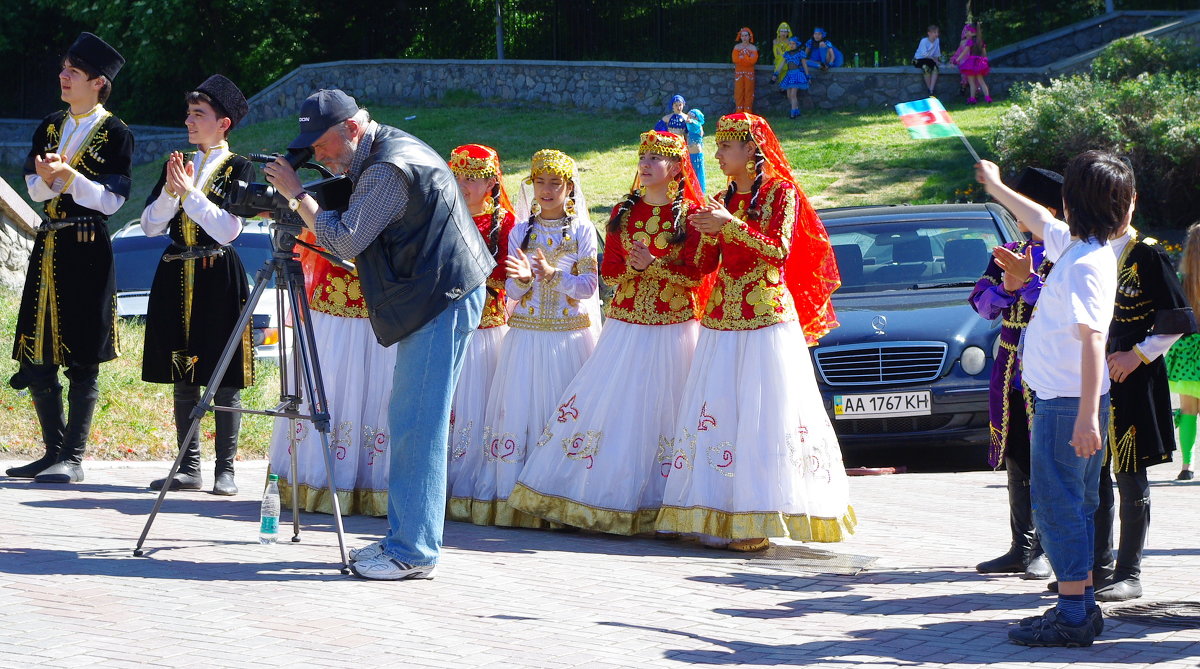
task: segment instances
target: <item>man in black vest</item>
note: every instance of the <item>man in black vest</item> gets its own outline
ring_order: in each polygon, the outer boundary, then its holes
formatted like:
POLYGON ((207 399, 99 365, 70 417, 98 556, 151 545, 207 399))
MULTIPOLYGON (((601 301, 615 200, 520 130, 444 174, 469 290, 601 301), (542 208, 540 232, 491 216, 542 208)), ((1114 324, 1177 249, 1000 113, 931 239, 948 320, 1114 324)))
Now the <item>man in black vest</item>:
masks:
POLYGON ((450 406, 468 342, 480 320, 485 294, 485 281, 495 264, 466 207, 454 177, 444 159, 425 143, 398 129, 373 122, 351 97, 337 89, 317 91, 302 103, 299 120, 301 132, 289 149, 312 147, 316 159, 336 173, 349 175, 355 184, 347 210, 325 211, 305 192, 293 169, 282 158, 264 168, 267 178, 327 249, 343 259, 354 260, 376 337, 383 346, 397 346, 389 420, 389 532, 382 541, 349 553, 355 575, 384 581, 433 577, 440 550, 446 499, 446 467, 450 406))

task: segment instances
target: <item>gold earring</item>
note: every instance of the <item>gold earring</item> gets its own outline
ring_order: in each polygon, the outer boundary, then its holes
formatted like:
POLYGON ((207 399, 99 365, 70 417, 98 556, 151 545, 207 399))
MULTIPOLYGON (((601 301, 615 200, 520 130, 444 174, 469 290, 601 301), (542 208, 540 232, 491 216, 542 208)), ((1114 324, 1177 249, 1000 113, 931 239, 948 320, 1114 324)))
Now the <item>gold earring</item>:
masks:
POLYGON ((534 202, 530 208, 531 214, 535 216, 539 215, 541 211, 540 203, 534 202))
POLYGON ((575 207, 575 201, 573 197, 567 199, 564 210, 566 214, 572 216, 576 214, 575 207))
POLYGON ((667 186, 667 191, 668 199, 674 201, 680 190, 680 185, 679 181, 675 180, 671 180, 667 186))
POLYGON ((753 174, 755 172, 756 164, 756 160, 748 160, 746 163, 746 171, 753 174))
POLYGON ((484 214, 494 214, 496 207, 496 203, 495 198, 490 195, 485 197, 484 206, 484 214))

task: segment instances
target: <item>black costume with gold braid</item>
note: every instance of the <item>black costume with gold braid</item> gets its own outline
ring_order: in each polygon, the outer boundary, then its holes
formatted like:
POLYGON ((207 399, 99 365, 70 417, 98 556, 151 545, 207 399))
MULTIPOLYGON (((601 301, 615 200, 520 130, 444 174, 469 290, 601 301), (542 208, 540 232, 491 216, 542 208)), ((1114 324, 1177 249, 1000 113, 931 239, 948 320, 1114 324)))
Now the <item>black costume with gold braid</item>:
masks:
MULTIPOLYGON (((20 362, 38 365, 95 364, 116 358, 120 354, 115 327, 115 288, 111 244, 106 225, 108 216, 76 203, 70 194, 63 193, 45 202, 43 210, 48 221, 87 219, 79 223, 54 230, 38 229, 28 269, 15 334, 13 358, 20 362)), ((125 198, 130 192, 133 136, 123 122, 108 111, 69 162, 82 176, 125 198)), ((58 151, 66 110, 48 115, 37 128, 23 169, 25 175, 35 174, 34 157, 58 151)))
MULTIPOLYGON (((148 305, 142 375, 144 382, 207 385, 249 295, 246 272, 236 252, 227 247, 217 255, 177 260, 165 260, 190 250, 213 254, 222 247, 180 207, 169 223, 168 233, 172 242, 164 251, 153 280, 148 305)), ((229 154, 207 183, 200 185, 209 201, 220 206, 233 180, 253 182, 254 173, 250 160, 235 154, 229 154)), ((244 389, 253 383, 253 348, 250 325, 241 332, 242 342, 218 386, 244 389)), ((147 207, 158 198, 164 186, 166 165, 147 201, 147 207)))
MULTIPOLYGON (((62 193, 43 203, 46 220, 37 231, 25 281, 14 334, 13 357, 19 363, 20 371, 10 383, 15 387, 28 386, 41 429, 46 454, 34 462, 5 470, 8 476, 34 479, 42 483, 66 483, 84 480, 81 464, 99 392, 99 364, 118 357, 113 254, 107 227, 107 215, 77 203, 69 193, 62 193), (57 374, 61 365, 70 384, 67 394, 69 413, 64 414, 61 382, 57 374)), ((103 114, 73 156, 62 157, 79 175, 126 199, 130 193, 133 136, 123 122, 102 107, 92 113, 103 114)), ((58 152, 68 111, 62 110, 46 116, 35 131, 23 171, 26 176, 36 174, 35 157, 58 152)), ((91 36, 88 44, 101 43, 91 36)))
MULTIPOLYGON (((1141 596, 1140 576, 1142 555, 1150 521, 1150 491, 1146 467, 1169 461, 1176 446, 1165 360, 1160 356, 1140 365, 1122 381, 1110 384, 1111 409, 1107 451, 1100 478, 1100 502, 1095 515, 1095 538, 1093 571, 1097 579, 1096 598, 1101 601, 1118 601, 1141 596), (1114 518, 1118 510, 1114 503, 1113 472, 1119 491, 1120 536, 1113 575, 1104 579, 1112 562, 1114 518)), ((1118 262, 1118 285, 1113 319, 1109 328, 1107 353, 1128 352, 1151 335, 1189 334, 1196 331, 1196 323, 1169 258, 1153 238, 1140 238, 1134 230, 1118 262)))

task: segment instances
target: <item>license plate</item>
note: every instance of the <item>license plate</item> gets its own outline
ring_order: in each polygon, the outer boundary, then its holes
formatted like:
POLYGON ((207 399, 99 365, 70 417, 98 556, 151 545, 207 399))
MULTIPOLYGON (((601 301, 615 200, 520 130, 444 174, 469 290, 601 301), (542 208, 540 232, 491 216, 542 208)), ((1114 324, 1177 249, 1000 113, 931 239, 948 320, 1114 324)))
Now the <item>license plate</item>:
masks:
POLYGON ((883 417, 931 415, 931 391, 912 391, 906 392, 875 394, 834 395, 834 417, 838 420, 883 417))

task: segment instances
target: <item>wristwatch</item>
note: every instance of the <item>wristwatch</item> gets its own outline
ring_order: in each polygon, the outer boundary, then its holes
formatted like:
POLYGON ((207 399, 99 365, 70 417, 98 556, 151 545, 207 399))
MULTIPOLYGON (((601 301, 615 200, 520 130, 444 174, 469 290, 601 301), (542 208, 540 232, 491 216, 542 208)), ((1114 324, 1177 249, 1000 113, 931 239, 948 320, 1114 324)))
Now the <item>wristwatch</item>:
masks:
POLYGON ((287 203, 290 210, 294 212, 298 210, 300 206, 301 200, 310 195, 307 191, 302 191, 299 195, 294 198, 289 199, 287 203))

